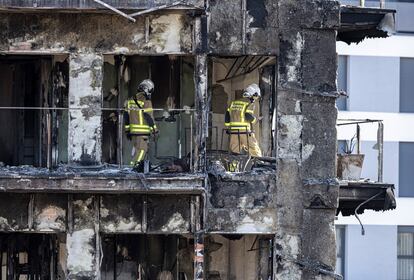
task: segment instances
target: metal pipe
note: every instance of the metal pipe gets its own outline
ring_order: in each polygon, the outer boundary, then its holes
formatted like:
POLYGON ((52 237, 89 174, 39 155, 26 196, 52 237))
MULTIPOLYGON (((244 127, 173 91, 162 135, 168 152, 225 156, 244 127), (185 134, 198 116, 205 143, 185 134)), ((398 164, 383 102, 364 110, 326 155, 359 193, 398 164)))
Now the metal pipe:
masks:
POLYGON ((360 154, 361 141, 360 136, 360 126, 361 125, 357 124, 356 129, 356 135, 357 141, 356 146, 357 150, 357 154, 360 154))
POLYGON ((52 140, 51 125, 51 116, 49 112, 46 114, 47 130, 47 168, 50 169, 51 167, 51 144, 52 140))
POLYGON ((230 69, 226 75, 224 79, 227 79, 232 71, 233 71, 233 69, 237 63, 239 59, 239 57, 237 57, 231 66, 230 69))
POLYGON ((177 1, 170 4, 166 4, 151 8, 142 11, 136 12, 128 15, 126 16, 133 17, 141 15, 146 14, 160 10, 172 7, 177 6, 183 3, 181 2, 183 1, 177 1))
POLYGON ((31 231, 33 230, 34 222, 34 198, 35 200, 34 194, 30 194, 30 198, 28 206, 28 227, 29 231, 31 231))
POLYGON ((241 2, 242 16, 242 43, 243 53, 245 53, 246 47, 246 25, 247 27, 246 20, 246 0, 242 0, 241 2))
POLYGON ((382 189, 380 192, 358 205, 354 212, 354 214, 361 226, 361 235, 365 235, 365 230, 363 225, 358 215, 358 212, 360 208, 361 207, 369 202, 373 200, 384 193, 384 192, 382 189))
POLYGON ((384 136, 384 126, 382 122, 379 122, 378 125, 377 137, 378 155, 378 182, 383 182, 383 156, 384 136))
POLYGON ((365 0, 360 0, 360 7, 365 7, 365 0))
MULTIPOLYGON (((127 109, 123 108, 102 108, 104 107, 99 108, 77 107, 66 108, 62 107, 11 107, 3 106, 5 107, 0 107, 0 110, 81 110, 90 109, 94 111, 98 110, 105 111, 124 111, 127 109)), ((189 108, 187 109, 180 109, 182 108, 174 109, 153 108, 152 110, 155 111, 167 111, 169 112, 174 111, 185 112, 192 111, 192 112, 197 110, 189 108)), ((143 109, 135 108, 131 108, 127 110, 134 111, 138 111, 143 109)))
MULTIPOLYGON (((123 116, 123 112, 121 111, 117 111, 118 117, 118 124, 117 145, 117 159, 119 167, 120 168, 124 167, 123 166, 123 129, 124 125, 123 116)), ((118 90, 117 103, 118 108, 122 108, 120 107, 124 105, 122 103, 123 89, 123 84, 122 82, 123 80, 121 76, 121 72, 122 64, 126 63, 122 61, 122 57, 118 60, 116 65, 118 66, 117 71, 117 86, 118 90)))
POLYGON ((133 22, 136 22, 136 19, 135 19, 129 15, 110 5, 100 0, 92 0, 95 2, 107 8, 124 17, 133 22))
POLYGON ((122 112, 118 112, 118 135, 117 139, 118 143, 118 147, 117 151, 118 155, 118 162, 119 168, 122 168, 123 166, 123 126, 124 121, 123 118, 123 114, 122 112))
MULTIPOLYGON (((148 43, 149 42, 150 26, 150 20, 148 16, 145 19, 145 43, 148 43)), ((150 63, 149 66, 150 68, 150 63)), ((150 70, 149 72, 151 72, 150 70)), ((150 78, 150 75, 149 76, 150 78)))
MULTIPOLYGON (((242 67, 244 63, 248 57, 249 56, 243 56, 245 57, 241 60, 240 64, 238 64, 236 69, 235 70, 233 74, 233 76, 236 75, 237 75, 237 74, 242 67)), ((229 73, 230 75, 230 72, 229 73)))
POLYGON ((262 65, 264 64, 263 63, 259 64, 256 68, 251 68, 247 71, 233 76, 229 77, 219 80, 215 81, 218 83, 219 83, 229 80, 240 77, 247 75, 251 73, 262 65))
POLYGON ((193 116, 191 113, 190 118, 190 170, 192 173, 193 169, 193 116))

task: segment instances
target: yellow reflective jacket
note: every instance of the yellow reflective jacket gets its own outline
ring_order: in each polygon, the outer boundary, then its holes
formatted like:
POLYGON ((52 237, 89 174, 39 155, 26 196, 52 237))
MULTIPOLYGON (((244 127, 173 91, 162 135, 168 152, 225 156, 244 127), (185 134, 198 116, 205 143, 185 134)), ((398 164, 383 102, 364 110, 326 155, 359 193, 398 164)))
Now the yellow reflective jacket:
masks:
POLYGON ((125 131, 133 135, 150 135, 156 128, 153 117, 153 109, 151 100, 147 100, 143 94, 139 94, 137 98, 132 97, 125 102, 125 112, 124 117, 125 131))
POLYGON ((254 115, 254 104, 247 98, 243 98, 236 100, 231 102, 231 103, 227 110, 225 117, 225 126, 229 129, 231 133, 248 133, 252 132, 252 124, 256 123, 256 118, 254 115))

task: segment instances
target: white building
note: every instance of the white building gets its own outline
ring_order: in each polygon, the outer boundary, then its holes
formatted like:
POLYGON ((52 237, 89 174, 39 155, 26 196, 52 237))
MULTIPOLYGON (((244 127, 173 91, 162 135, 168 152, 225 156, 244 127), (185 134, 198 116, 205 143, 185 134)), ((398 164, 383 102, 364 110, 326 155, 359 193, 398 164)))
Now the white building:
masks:
MULTIPOLYGON (((355 216, 345 217, 339 216, 337 222, 338 261, 337 270, 347 280, 414 280, 414 0, 400 0, 396 2, 386 2, 386 8, 397 9, 396 24, 397 34, 389 38, 381 39, 368 39, 357 45, 347 45, 341 42, 336 43, 339 57, 338 78, 338 88, 347 91, 349 98, 338 99, 339 119, 380 119, 384 121, 384 182, 395 184, 395 193, 397 197, 397 209, 383 213, 366 210, 360 217, 365 227, 365 235, 361 235, 361 228, 355 216)), ((377 181, 377 151, 373 149, 377 136, 377 124, 363 124, 361 128, 362 152, 366 156, 361 177, 377 181)), ((341 126, 338 130, 338 141, 352 139, 355 130, 341 126)), ((378 2, 369 1, 366 6, 378 6, 378 2)))

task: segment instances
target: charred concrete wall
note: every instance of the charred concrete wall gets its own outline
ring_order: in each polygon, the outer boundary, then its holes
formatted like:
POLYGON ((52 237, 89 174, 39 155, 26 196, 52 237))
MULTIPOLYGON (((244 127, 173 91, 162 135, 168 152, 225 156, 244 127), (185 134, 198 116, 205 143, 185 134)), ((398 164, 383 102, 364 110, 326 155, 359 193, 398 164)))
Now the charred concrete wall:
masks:
MULTIPOLYGON (((205 138, 207 133, 209 96, 207 92, 207 54, 233 55, 248 54, 273 54, 278 56, 276 160, 277 174, 254 174, 212 179, 207 202, 206 231, 232 233, 273 233, 275 258, 274 279, 332 279, 336 260, 334 222, 338 199, 338 187, 335 176, 336 128, 336 55, 335 44, 339 18, 339 5, 336 1, 292 0, 266 1, 241 0, 215 1, 207 1, 209 10, 206 18, 193 18, 178 12, 167 12, 149 16, 147 23, 143 16, 133 24, 116 15, 56 14, 4 14, 0 20, 0 51, 4 53, 70 53, 70 106, 81 109, 70 114, 69 135, 69 154, 71 162, 96 163, 101 161, 101 116, 98 110, 82 111, 83 107, 95 109, 101 107, 102 69, 102 53, 149 54, 197 54, 195 69, 198 142, 197 153, 202 158, 196 165, 198 171, 204 171, 205 138)), ((99 228, 96 228, 98 207, 93 195, 74 199, 74 207, 66 214, 83 217, 68 225, 67 249, 69 278, 99 278, 96 267, 99 262, 99 228), (83 254, 79 256, 79 248, 83 249, 83 254)), ((139 209, 130 209, 124 206, 113 210, 104 198, 99 209, 103 215, 103 227, 110 231, 124 230, 140 232, 145 228, 139 209)), ((162 203, 153 200, 154 209, 166 207, 172 216, 149 211, 148 217, 161 217, 159 223, 154 223, 154 232, 189 232, 191 215, 174 206, 174 201, 162 203)), ((26 223, 40 228, 51 227, 61 230, 64 212, 58 210, 60 205, 52 205, 57 218, 44 224, 42 210, 36 210, 38 220, 30 222, 29 215, 22 215, 20 220, 6 214, 0 218, 0 230, 20 229, 26 223)), ((30 204, 30 196, 22 197, 22 203, 30 204)))
POLYGON ((246 174, 227 174, 223 176, 210 176, 210 184, 209 195, 207 201, 207 212, 206 231, 212 233, 216 232, 246 234, 263 233, 275 233, 277 229, 276 200, 276 175, 269 173, 250 173, 246 174))
POLYGON ((276 279, 332 279, 336 260, 336 251, 334 226, 335 212, 338 202, 338 187, 335 176, 336 130, 335 126, 337 113, 335 105, 336 89, 336 51, 335 47, 336 29, 339 23, 339 5, 333 1, 279 1, 280 48, 279 63, 279 77, 277 97, 278 126, 277 131, 277 227, 275 253, 278 257, 276 265, 276 279), (322 269, 330 272, 321 274, 322 269))
POLYGON ((173 13, 152 15, 147 17, 139 17, 135 23, 130 22, 123 18, 116 15, 88 14, 59 14, 55 13, 37 14, 2 13, 0 21, 0 51, 4 52, 47 53, 78 53, 82 52, 142 54, 185 53, 192 51, 192 34, 191 30, 192 20, 183 13, 173 13))

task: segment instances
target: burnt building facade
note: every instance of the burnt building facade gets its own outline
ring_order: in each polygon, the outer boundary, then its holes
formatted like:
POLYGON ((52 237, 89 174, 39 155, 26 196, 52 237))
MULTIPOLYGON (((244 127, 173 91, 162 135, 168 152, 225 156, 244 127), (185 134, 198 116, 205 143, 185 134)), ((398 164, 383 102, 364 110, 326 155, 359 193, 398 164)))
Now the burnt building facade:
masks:
POLYGON ((113 279, 340 279, 335 273, 336 252, 334 220, 338 210, 340 186, 336 177, 336 79, 337 57, 335 46, 340 23, 341 8, 336 1, 252 0, 206 1, 90 1, 0 1, 0 119, 2 129, 0 155, 0 247, 1 279, 113 279), (123 103, 133 94, 139 81, 150 77, 156 83, 153 98, 155 120, 160 130, 159 139, 151 143, 150 162, 144 173, 133 172, 129 166, 132 147, 123 132, 123 103), (256 109, 260 119, 255 129, 264 156, 259 160, 227 153, 228 138, 224 124, 224 116, 228 102, 240 96, 240 91, 252 82, 260 85, 262 97, 256 109), (236 157, 242 164, 237 172, 228 172, 225 165, 236 157))

